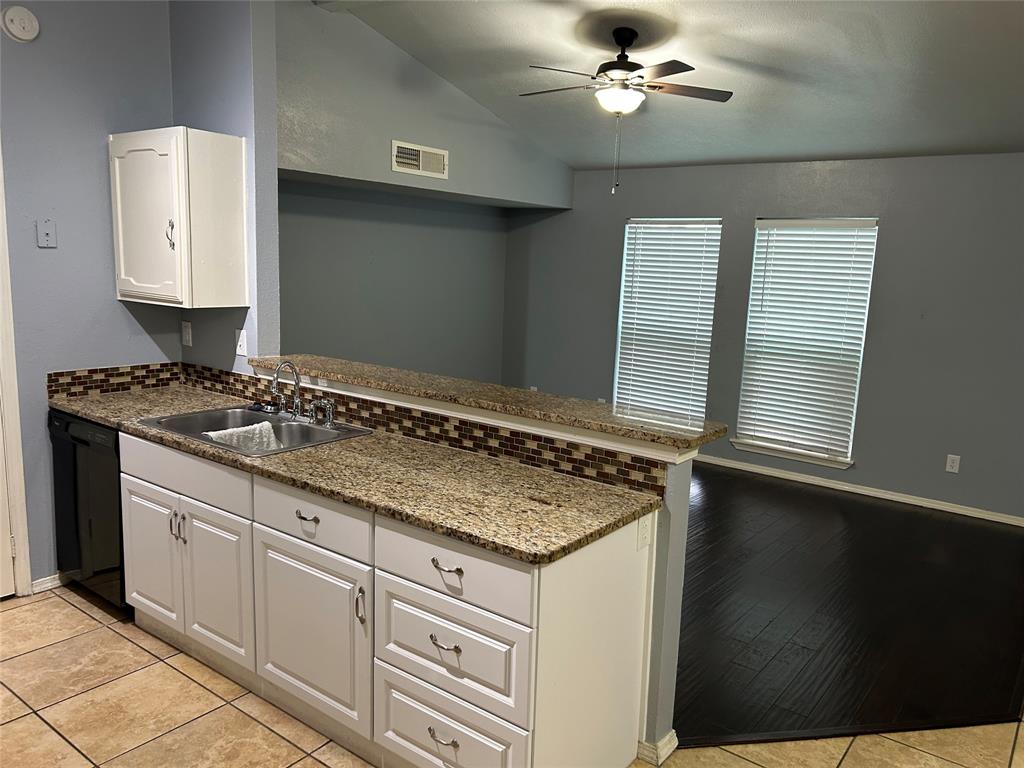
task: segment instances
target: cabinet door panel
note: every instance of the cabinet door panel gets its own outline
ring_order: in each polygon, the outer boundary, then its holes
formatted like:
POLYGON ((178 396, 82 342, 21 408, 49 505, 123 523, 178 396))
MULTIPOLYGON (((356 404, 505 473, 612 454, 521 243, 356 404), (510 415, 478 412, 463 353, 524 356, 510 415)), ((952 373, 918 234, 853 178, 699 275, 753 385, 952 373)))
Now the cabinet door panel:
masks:
POLYGON ((250 670, 255 670, 253 595, 252 537, 251 522, 183 496, 180 509, 184 522, 183 530, 185 621, 185 632, 196 640, 250 670))
POLYGON ((185 198, 185 141, 183 128, 122 134, 110 137, 110 160, 114 241, 119 297, 135 297, 156 302, 180 304, 185 299, 188 240, 187 204, 185 198))
POLYGON ((165 490, 123 474, 121 481, 126 601, 139 610, 179 631, 184 631, 182 576, 180 544, 174 533, 179 512, 179 497, 165 490))
POLYGON ((253 528, 255 571, 257 646, 257 673, 367 738, 372 737, 371 715, 372 649, 372 568, 256 524, 253 528))

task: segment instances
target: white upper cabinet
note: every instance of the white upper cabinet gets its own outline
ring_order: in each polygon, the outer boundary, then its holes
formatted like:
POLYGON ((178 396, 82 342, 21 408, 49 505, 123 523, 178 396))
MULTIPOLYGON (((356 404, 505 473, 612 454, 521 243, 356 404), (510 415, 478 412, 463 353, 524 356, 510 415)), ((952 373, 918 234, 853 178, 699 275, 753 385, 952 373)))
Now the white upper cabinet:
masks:
POLYGON ((187 308, 247 306, 245 151, 243 138, 178 127, 110 135, 109 146, 117 297, 121 300, 171 305, 187 308))

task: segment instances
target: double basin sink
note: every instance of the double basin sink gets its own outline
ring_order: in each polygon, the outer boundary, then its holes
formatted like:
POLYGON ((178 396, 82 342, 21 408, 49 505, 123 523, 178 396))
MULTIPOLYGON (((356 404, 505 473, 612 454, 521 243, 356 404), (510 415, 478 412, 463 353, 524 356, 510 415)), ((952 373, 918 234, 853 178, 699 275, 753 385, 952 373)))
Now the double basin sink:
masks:
POLYGON ((346 424, 319 425, 293 418, 291 414, 268 413, 246 408, 233 407, 142 420, 140 423, 178 434, 251 457, 261 457, 328 443, 367 434, 373 430, 346 424), (266 429, 263 436, 249 435, 252 430, 240 434, 232 443, 204 434, 230 429, 256 426, 262 423, 270 424, 275 440, 267 440, 266 429))

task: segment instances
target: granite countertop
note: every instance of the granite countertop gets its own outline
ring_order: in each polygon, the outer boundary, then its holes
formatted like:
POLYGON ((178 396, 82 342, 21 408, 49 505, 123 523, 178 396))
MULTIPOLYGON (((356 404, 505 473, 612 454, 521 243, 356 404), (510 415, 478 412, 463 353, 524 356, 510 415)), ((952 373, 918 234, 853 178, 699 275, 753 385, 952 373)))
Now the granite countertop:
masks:
POLYGON ((379 431, 360 437, 261 458, 251 458, 176 434, 140 424, 140 419, 249 404, 244 400, 183 385, 49 400, 52 407, 191 454, 356 506, 532 564, 550 563, 660 507, 658 496, 591 481, 379 431))
POLYGON ((248 362, 255 368, 274 369, 286 359, 294 363, 302 375, 340 383, 455 404, 541 421, 569 426, 667 446, 681 450, 689 450, 727 435, 727 425, 701 419, 688 428, 666 426, 616 414, 611 404, 556 395, 500 385, 307 354, 250 358, 248 362))

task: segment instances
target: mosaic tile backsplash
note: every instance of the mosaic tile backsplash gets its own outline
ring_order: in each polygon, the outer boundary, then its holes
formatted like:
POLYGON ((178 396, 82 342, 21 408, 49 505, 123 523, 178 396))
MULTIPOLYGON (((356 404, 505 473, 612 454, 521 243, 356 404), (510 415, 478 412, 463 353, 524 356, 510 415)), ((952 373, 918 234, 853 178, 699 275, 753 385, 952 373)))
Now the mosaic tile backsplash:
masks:
MULTIPOLYGON (((409 407, 317 390, 315 396, 329 398, 335 403, 336 419, 459 449, 513 460, 526 464, 611 485, 618 485, 662 495, 665 489, 667 468, 665 464, 655 460, 572 441, 561 440, 529 432, 501 427, 409 407)), ((252 375, 236 373, 193 364, 168 362, 162 363, 56 372, 47 375, 47 392, 50 397, 69 397, 156 387, 179 383, 267 404, 271 399, 269 382, 252 375)), ((308 408, 310 390, 304 388, 304 406, 308 408)), ((282 385, 285 396, 291 397, 292 385, 282 385)))

